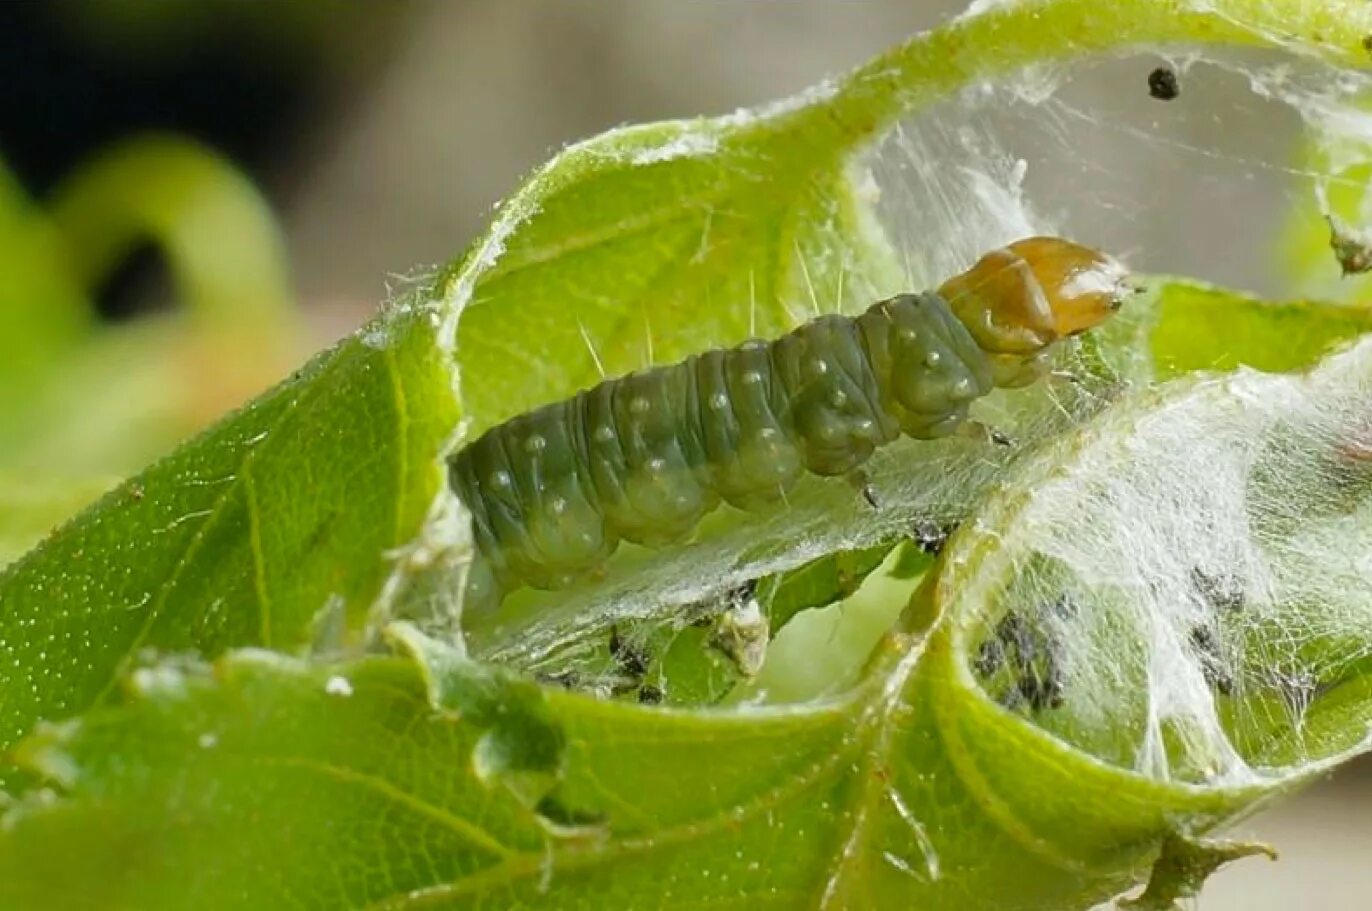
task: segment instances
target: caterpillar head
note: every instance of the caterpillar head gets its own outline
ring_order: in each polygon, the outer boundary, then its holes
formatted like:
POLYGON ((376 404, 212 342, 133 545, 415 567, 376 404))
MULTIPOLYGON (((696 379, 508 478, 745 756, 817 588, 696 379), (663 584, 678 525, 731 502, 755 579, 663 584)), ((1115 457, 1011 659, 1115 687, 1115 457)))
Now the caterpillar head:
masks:
POLYGON ((1040 236, 1023 239, 987 254, 966 271, 946 281, 938 290, 981 348, 992 356, 997 385, 1012 386, 1030 382, 1045 370, 1049 350, 1057 342, 1097 326, 1115 312, 1134 291, 1123 265, 1108 255, 1064 239, 1040 236))

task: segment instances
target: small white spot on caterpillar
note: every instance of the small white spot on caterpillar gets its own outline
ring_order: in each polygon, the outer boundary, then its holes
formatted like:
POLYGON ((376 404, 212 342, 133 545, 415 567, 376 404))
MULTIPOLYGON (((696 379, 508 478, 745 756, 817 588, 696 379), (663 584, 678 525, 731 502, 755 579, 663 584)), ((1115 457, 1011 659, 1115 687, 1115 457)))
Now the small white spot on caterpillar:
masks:
POLYGON ((612 427, 608 425, 599 425, 594 432, 594 437, 597 442, 606 443, 614 440, 614 432, 612 427))
POLYGON ((841 408, 847 404, 848 399, 847 394, 840 390, 835 390, 830 397, 830 405, 835 408, 841 408))
POLYGON ((827 373, 829 368, 827 362, 821 358, 814 358, 811 362, 812 369, 818 374, 823 375, 827 373))
POLYGON ((662 473, 666 468, 666 463, 664 459, 660 458, 653 458, 648 461, 647 466, 650 472, 655 473, 662 473))
POLYGON ((492 486, 503 489, 509 489, 512 485, 512 480, 511 476, 507 471, 501 470, 497 470, 490 475, 489 480, 492 486))
POLYGON ((629 409, 632 413, 641 415, 647 413, 650 409, 650 404, 647 399, 641 396, 637 396, 632 399, 630 403, 629 409))
POLYGON ((525 447, 528 452, 533 453, 541 452, 546 446, 546 441, 544 437, 538 434, 533 434, 528 437, 525 442, 525 447))
POLYGON ((761 383, 762 377, 758 371, 747 371, 743 377, 743 382, 748 385, 757 385, 761 383))
POLYGON ((941 360, 941 355, 936 351, 929 351, 925 358, 925 365, 931 368, 937 366, 941 360))
POLYGON ((554 497, 549 503, 549 510, 555 515, 561 515, 565 513, 568 505, 567 499, 561 497, 554 497))
POLYGON ((726 409, 729 403, 728 397, 723 393, 716 393, 710 397, 710 406, 715 410, 722 410, 726 409))
POLYGON ((955 392, 962 396, 970 392, 971 386, 969 381, 965 378, 964 378, 957 381, 954 387, 955 392))
POLYGON ((902 341, 913 342, 918 340, 918 334, 915 330, 908 328, 904 328, 899 331, 899 336, 902 341))

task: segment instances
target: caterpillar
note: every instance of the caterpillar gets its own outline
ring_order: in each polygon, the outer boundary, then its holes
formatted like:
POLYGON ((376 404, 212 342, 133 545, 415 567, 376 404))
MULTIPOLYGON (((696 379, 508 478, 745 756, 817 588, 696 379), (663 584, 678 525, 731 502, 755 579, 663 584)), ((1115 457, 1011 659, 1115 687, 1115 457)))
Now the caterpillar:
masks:
POLYGON ((673 365, 635 371, 496 425, 448 458, 449 484, 470 513, 477 555, 469 572, 467 604, 491 604, 522 585, 555 591, 598 569, 623 540, 655 548, 682 540, 720 502, 751 510, 780 499, 805 471, 828 477, 855 473, 876 449, 904 435, 917 439, 944 438, 967 423, 970 403, 997 387, 1021 387, 1046 374, 1055 343, 1097 326, 1118 309, 1131 289, 1121 264, 1101 252, 1055 237, 1030 237, 989 253, 932 292, 896 295, 855 316, 821 316, 772 341, 752 340, 734 348, 705 351, 673 365))

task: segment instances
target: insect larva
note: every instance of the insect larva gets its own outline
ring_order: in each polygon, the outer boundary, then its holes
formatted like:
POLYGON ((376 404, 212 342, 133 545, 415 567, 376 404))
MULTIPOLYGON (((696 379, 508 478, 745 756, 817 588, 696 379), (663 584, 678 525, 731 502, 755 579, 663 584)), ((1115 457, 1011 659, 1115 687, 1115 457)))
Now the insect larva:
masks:
POLYGON ((897 295, 854 317, 824 315, 771 342, 752 340, 736 348, 706 351, 673 365, 634 372, 511 419, 488 430, 449 459, 450 484, 470 512, 478 554, 468 581, 468 603, 490 604, 518 586, 561 589, 600 566, 623 540, 651 547, 683 540, 720 501, 748 510, 780 499, 804 471, 827 476, 852 474, 880 447, 904 435, 923 440, 951 435, 967 422, 969 404, 994 388, 1024 386, 1045 374, 1055 343, 1098 325, 1119 307, 1129 290, 1124 267, 1106 255, 1062 239, 1035 236, 992 252, 933 292, 897 295))

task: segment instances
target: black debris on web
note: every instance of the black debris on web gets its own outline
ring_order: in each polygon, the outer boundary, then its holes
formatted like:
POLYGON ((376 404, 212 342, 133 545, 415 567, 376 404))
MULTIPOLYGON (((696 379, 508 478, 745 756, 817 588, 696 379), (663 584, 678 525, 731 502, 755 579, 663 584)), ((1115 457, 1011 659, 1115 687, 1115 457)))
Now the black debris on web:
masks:
POLYGON ((1154 69, 1148 76, 1148 83, 1149 93, 1152 98, 1163 101, 1170 101, 1176 99, 1180 93, 1180 85, 1176 72, 1169 67, 1161 66, 1154 69))

